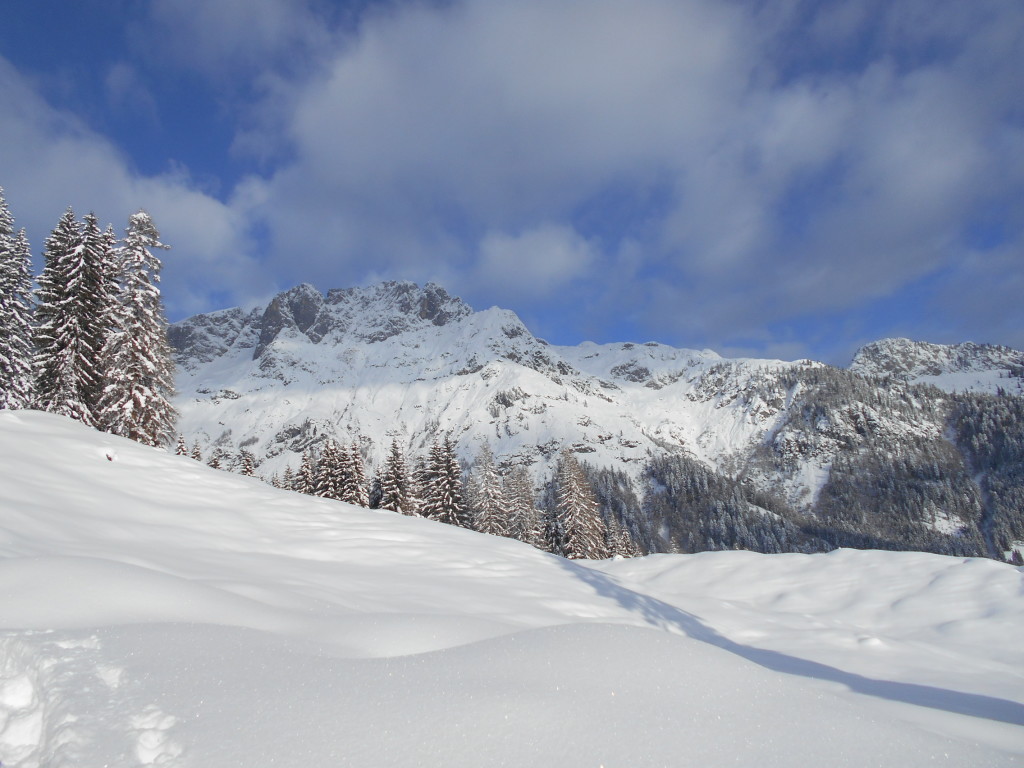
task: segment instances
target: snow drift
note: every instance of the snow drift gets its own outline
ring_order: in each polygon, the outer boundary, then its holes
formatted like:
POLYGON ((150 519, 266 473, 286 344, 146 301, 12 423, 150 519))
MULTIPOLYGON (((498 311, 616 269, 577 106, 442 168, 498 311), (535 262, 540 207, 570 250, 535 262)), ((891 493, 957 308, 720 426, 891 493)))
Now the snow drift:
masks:
POLYGON ((281 491, 37 412, 2 412, 0 418, 0 761, 6 768, 102 766, 451 766, 905 765, 1012 765, 1024 760, 1024 606, 1021 570, 997 562, 921 554, 840 551, 827 555, 766 556, 737 552, 661 556, 596 563, 567 562, 509 540, 281 491))

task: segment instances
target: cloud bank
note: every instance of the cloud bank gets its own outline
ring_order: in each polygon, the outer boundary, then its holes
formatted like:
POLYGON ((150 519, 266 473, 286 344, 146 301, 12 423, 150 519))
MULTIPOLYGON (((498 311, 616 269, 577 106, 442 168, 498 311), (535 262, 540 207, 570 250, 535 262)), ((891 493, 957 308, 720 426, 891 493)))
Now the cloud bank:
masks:
MULTIPOLYGON (((74 120, 43 104, 11 68, 0 69, 1 87, 25 90, 31 108, 2 125, 33 145, 45 170, 35 183, 17 157, 3 157, 5 187, 47 200, 60 188, 94 192, 90 206, 160 205, 190 268, 208 270, 207 284, 235 297, 308 279, 326 289, 385 277, 441 280, 475 304, 511 306, 542 323, 539 334, 575 342, 583 332, 608 341, 622 330, 683 345, 766 352, 773 346, 836 359, 872 336, 899 332, 948 342, 969 337, 1024 345, 1024 317, 1012 295, 1024 278, 1024 93, 1016 82, 1024 66, 1024 6, 1010 0, 879 3, 560 0, 365 3, 347 7, 296 0, 260 0, 259 7, 227 0, 154 4, 139 25, 163 32, 159 64, 188 68, 237 111, 235 153, 240 172, 220 197, 204 193, 182 172, 143 177, 108 139, 75 127, 74 120), (71 183, 58 167, 66 152, 79 155, 71 183)), ((134 70, 122 69, 109 84, 117 95, 137 86, 134 70)), ((178 281, 202 302, 203 291, 182 277, 178 281)))

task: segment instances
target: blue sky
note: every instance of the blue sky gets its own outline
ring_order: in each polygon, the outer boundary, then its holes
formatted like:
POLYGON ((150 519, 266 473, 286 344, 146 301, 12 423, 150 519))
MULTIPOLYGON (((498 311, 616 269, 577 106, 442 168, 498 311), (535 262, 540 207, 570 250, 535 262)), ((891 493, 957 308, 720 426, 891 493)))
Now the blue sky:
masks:
POLYGON ((171 317, 257 301, 302 281, 326 290, 388 279, 436 280, 477 308, 496 305, 515 310, 535 333, 556 343, 654 340, 724 353, 845 362, 860 343, 893 334, 944 343, 968 340, 1024 346, 1024 5, 1018 0, 916 0, 817 2, 794 0, 450 0, 443 2, 286 0, 8 0, 0 34, 0 183, 18 225, 27 227, 35 253, 68 204, 121 227, 136 208, 149 210, 172 250, 165 255, 164 296, 171 317))

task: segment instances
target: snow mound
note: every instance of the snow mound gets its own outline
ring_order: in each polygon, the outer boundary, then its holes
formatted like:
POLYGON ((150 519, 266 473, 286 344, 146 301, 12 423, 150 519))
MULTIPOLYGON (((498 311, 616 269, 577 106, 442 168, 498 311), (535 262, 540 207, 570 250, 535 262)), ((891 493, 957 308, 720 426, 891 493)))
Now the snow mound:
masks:
POLYGON ((36 412, 0 412, 0 761, 7 768, 117 766, 290 766, 669 765, 1015 765, 1024 759, 1024 657, 1016 642, 1024 628, 1021 570, 1002 564, 918 554, 843 551, 821 556, 765 556, 735 552, 584 563, 563 561, 520 544, 426 521, 291 494, 36 412))

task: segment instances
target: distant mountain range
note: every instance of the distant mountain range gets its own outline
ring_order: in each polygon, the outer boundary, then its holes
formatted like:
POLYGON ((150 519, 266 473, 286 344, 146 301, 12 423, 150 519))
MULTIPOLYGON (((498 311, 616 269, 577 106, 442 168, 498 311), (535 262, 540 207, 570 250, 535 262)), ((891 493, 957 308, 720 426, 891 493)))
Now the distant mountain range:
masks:
MULTIPOLYGON (((656 343, 555 346, 535 337, 513 312, 497 308, 475 311, 438 285, 388 282, 369 287, 322 292, 305 284, 279 294, 267 306, 247 311, 235 308, 191 317, 170 327, 170 340, 177 353, 180 430, 206 452, 218 449, 234 457, 243 447, 255 455, 263 476, 297 467, 302 451, 332 436, 345 443, 358 439, 370 467, 379 463, 393 438, 411 455, 422 454, 441 433, 451 432, 467 462, 487 442, 503 465, 525 464, 542 483, 556 454, 566 446, 592 467, 622 471, 642 499, 652 459, 678 456, 750 491, 766 494, 796 517, 819 519, 852 514, 836 505, 871 506, 869 489, 847 486, 870 463, 873 473, 900 475, 881 466, 892 459, 940 463, 948 476, 914 481, 956 487, 962 481, 973 487, 973 502, 943 503, 941 489, 905 491, 922 498, 913 523, 954 538, 965 530, 993 551, 1005 547, 992 539, 992 516, 972 449, 961 443, 955 422, 968 402, 987 402, 998 393, 1017 403, 1024 386, 1024 353, 1004 347, 969 343, 950 347, 892 338, 859 349, 848 370, 806 360, 726 359, 709 350, 679 349, 656 343)), ((894 506, 910 503, 898 493, 894 506)))

